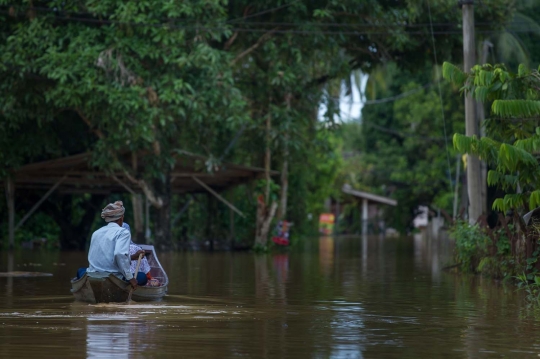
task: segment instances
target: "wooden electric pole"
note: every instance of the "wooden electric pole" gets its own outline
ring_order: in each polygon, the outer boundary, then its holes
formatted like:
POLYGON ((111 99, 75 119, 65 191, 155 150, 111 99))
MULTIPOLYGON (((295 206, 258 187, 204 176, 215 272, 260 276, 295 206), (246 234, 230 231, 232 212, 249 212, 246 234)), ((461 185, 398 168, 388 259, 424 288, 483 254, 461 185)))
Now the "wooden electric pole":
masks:
MULTIPOLYGON (((467 157, 467 185, 469 201, 468 215, 469 219, 469 223, 474 224, 482 214, 483 210, 482 202, 481 169, 479 158, 470 154, 467 157)), ((462 7, 463 21, 463 39, 464 69, 466 73, 470 72, 475 63, 475 47, 474 24, 474 0, 461 0, 460 3, 462 7)), ((476 104, 470 93, 465 96, 465 110, 466 136, 475 136, 479 137, 479 128, 476 113, 476 104)))

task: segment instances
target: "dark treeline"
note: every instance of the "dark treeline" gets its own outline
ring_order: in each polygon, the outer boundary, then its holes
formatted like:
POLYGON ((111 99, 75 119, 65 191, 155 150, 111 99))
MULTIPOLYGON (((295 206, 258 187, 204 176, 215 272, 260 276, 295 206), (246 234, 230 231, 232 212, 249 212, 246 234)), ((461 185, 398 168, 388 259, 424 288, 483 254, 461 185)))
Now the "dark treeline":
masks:
MULTIPOLYGON (((351 74, 387 73, 390 62, 396 71, 427 72, 434 66, 430 22, 433 26, 438 58, 460 62, 462 44, 460 24, 461 14, 455 1, 435 0, 428 10, 426 1, 401 2, 368 0, 322 1, 180 1, 162 2, 138 1, 0 1, 0 175, 2 179, 24 164, 92 151, 91 164, 105 171, 133 171, 118 155, 130 152, 145 169, 131 175, 151 204, 151 228, 155 242, 162 247, 181 247, 212 240, 244 246, 266 246, 268 233, 258 224, 284 218, 294 222, 296 236, 315 231, 318 214, 323 211, 324 198, 338 195, 336 191, 344 180, 342 154, 344 135, 339 130, 339 94, 343 87, 351 89, 351 74), (278 170, 281 175, 231 189, 221 194, 246 214, 245 218, 234 216, 234 238, 230 238, 229 208, 209 195, 170 195, 170 174, 178 154, 190 152, 205 156, 205 168, 210 171, 227 162, 278 170), (171 221, 184 206, 188 210, 171 226, 171 221)), ((16 235, 19 242, 36 237, 58 238, 63 249, 83 249, 92 229, 99 225, 99 211, 108 200, 123 199, 131 207, 130 194, 95 195, 54 193, 16 235)), ((476 19, 483 32, 500 32, 514 11, 512 0, 498 0, 477 8, 476 19)), ((22 217, 44 193, 20 190, 17 195, 16 218, 22 217)), ((376 180, 362 184, 388 195, 396 189, 376 180)), ((381 144, 369 133, 359 150, 370 153, 381 144)), ((2 238, 7 238, 6 203, 1 201, 2 238)), ((371 113, 370 123, 388 126, 383 114, 371 113)), ((415 86, 402 78, 393 89, 405 90, 415 86)), ((409 201, 406 211, 411 212, 419 202, 409 201)), ((433 193, 422 200, 431 201, 439 194, 433 193)), ((410 153, 424 150, 411 147, 410 153)), ((395 182, 412 181, 402 177, 395 182)))

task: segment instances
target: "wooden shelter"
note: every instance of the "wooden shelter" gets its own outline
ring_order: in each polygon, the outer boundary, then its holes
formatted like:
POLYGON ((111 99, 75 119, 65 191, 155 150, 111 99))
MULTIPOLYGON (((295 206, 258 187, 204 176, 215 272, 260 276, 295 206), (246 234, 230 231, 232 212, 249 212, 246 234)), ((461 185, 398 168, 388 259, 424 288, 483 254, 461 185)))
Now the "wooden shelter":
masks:
MULTIPOLYGON (((90 165, 91 153, 82 154, 46 161, 26 165, 12 171, 11 179, 17 189, 40 189, 49 190, 53 185, 59 192, 68 193, 100 193, 104 194, 122 192, 144 193, 139 185, 129 180, 124 172, 108 173, 101 171, 90 165)), ((212 172, 208 172, 205 166, 206 158, 202 156, 181 154, 176 156, 176 164, 170 173, 171 179, 171 191, 176 194, 202 192, 207 190, 196 179, 200 180, 206 185, 217 191, 221 191, 230 187, 264 177, 264 169, 227 163, 223 164, 212 172)), ((144 172, 144 166, 138 165, 138 173, 144 172)), ((275 175, 279 172, 272 171, 271 175, 275 175)))
MULTIPOLYGON (((121 171, 109 173, 92 166, 91 161, 92 153, 88 152, 80 154, 52 160, 29 164, 12 171, 10 175, 4 182, 7 198, 9 218, 9 241, 11 248, 14 243, 14 233, 39 207, 54 191, 71 194, 83 193, 98 194, 107 194, 127 192, 135 196, 139 196, 145 192, 136 179, 138 173, 144 173, 144 163, 135 163, 131 153, 127 153, 119 158, 121 162, 133 164, 129 172, 121 171), (15 191, 46 190, 45 194, 19 222, 15 225, 15 191)), ((175 155, 175 164, 169 173, 171 194, 182 194, 202 192, 209 192, 236 212, 242 215, 239 210, 220 196, 218 192, 256 179, 265 178, 265 169, 225 163, 213 168, 210 173, 207 169, 207 158, 198 155, 182 153, 175 155)), ((272 176, 277 175, 277 171, 270 171, 272 176)), ((140 209, 142 217, 142 204, 140 209)))
MULTIPOLYGON (((382 222, 381 209, 381 205, 397 206, 398 202, 396 200, 386 197, 366 192, 353 189, 350 185, 346 184, 342 187, 342 193, 351 196, 356 199, 361 200, 362 206, 362 218, 361 216, 362 224, 362 234, 367 234, 368 230, 368 224, 370 220, 380 220, 382 224, 378 224, 380 230, 384 230, 384 223, 382 222)), ((336 212, 336 218, 338 218, 340 214, 340 205, 336 201, 335 207, 333 211, 336 212)))

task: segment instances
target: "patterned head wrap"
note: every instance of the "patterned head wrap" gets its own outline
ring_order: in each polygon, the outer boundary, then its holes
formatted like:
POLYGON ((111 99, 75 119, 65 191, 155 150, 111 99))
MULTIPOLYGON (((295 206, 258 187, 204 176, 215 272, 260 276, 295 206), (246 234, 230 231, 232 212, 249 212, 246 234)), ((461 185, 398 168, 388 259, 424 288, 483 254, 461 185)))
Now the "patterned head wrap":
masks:
POLYGON ((102 211, 101 216, 106 222, 111 222, 116 221, 121 218, 124 214, 125 213, 125 209, 123 206, 123 202, 121 201, 116 201, 115 203, 111 203, 106 206, 102 211))

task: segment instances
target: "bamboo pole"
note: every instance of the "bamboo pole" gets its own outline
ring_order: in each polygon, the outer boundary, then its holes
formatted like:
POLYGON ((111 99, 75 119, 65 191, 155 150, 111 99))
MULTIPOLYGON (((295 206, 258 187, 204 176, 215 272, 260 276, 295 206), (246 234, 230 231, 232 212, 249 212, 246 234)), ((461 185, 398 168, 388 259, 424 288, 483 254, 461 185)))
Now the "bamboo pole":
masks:
POLYGON ((233 205, 229 202, 207 185, 196 177, 192 176, 193 179, 204 188, 218 199, 228 206, 229 208, 239 214, 240 216, 245 217, 244 214, 233 205))
POLYGON ((67 175, 66 173, 60 180, 55 183, 53 187, 49 189, 49 191, 37 202, 30 210, 18 223, 15 227, 14 230, 15 231, 23 225, 24 223, 39 207, 54 191, 65 179, 66 179, 67 175))

